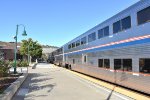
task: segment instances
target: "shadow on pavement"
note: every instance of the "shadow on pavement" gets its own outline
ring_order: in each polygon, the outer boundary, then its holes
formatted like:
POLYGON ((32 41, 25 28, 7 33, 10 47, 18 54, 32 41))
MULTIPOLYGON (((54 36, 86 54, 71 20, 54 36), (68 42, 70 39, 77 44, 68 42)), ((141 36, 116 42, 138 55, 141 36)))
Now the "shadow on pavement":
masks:
MULTIPOLYGON (((114 86, 106 100, 110 100, 111 97, 114 91, 117 86, 114 86)), ((116 78, 117 78, 116 74, 117 74, 115 69, 114 76, 114 83, 116 83, 116 78)))
POLYGON ((106 100, 110 100, 111 97, 116 87, 115 85, 114 87, 111 91, 109 95, 106 100))
POLYGON ((34 100, 34 97, 37 97, 36 93, 35 92, 39 93, 38 94, 42 91, 44 90, 44 91, 48 93, 43 95, 42 96, 42 92, 40 96, 39 94, 38 97, 42 97, 47 96, 53 89, 56 85, 56 83, 50 83, 50 84, 45 81, 50 80, 54 79, 52 78, 47 78, 46 79, 45 74, 35 73, 29 73, 28 77, 27 78, 22 85, 18 91, 15 95, 12 100, 25 100, 23 99, 30 100, 34 100), (29 91, 25 93, 23 94, 25 95, 18 95, 18 93, 20 89, 28 89, 29 91))

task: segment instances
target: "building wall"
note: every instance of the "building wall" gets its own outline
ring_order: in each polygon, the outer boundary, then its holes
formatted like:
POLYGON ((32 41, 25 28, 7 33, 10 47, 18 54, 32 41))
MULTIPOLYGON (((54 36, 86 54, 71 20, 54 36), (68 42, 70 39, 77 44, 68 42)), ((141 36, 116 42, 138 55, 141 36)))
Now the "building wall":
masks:
POLYGON ((13 60, 14 58, 14 50, 12 49, 4 49, 0 51, 4 53, 3 54, 4 60, 13 60))
POLYGON ((0 60, 3 60, 4 58, 4 54, 1 50, 0 52, 0 60))

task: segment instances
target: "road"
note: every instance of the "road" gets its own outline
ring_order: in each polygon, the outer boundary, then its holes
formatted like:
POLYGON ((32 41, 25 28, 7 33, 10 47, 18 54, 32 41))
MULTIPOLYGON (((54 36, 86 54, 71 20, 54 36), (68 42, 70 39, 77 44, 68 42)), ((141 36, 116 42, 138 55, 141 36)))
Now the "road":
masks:
POLYGON ((100 86, 86 80, 72 73, 71 73, 65 69, 60 67, 55 67, 54 65, 50 64, 38 64, 35 69, 29 69, 29 74, 27 78, 18 91, 15 95, 12 100, 133 100, 130 98, 125 96, 118 93, 112 92, 112 91, 100 86))

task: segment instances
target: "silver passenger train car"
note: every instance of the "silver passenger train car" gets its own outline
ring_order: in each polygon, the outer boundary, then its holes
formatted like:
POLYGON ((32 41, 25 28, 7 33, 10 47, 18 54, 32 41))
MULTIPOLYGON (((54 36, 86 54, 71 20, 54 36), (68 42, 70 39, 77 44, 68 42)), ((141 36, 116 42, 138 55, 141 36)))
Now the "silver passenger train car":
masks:
POLYGON ((111 82, 130 88, 140 91, 144 93, 150 94, 150 0, 142 0, 126 9, 107 20, 91 29, 74 39, 67 43, 57 50, 53 52, 54 58, 55 58, 54 63, 88 75, 111 82))

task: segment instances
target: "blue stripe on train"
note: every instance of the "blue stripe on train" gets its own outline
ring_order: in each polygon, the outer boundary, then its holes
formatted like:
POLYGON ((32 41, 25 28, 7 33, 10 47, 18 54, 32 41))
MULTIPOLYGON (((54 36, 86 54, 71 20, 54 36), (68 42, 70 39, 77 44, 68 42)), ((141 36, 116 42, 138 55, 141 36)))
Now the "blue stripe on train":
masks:
POLYGON ((150 42, 150 38, 146 38, 148 39, 143 39, 130 42, 118 44, 104 47, 97 48, 93 49, 87 50, 76 52, 65 54, 66 55, 67 55, 70 54, 68 55, 73 54, 86 53, 100 51, 109 50, 118 48, 123 47, 134 45, 139 44, 146 43, 150 42))

